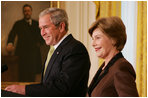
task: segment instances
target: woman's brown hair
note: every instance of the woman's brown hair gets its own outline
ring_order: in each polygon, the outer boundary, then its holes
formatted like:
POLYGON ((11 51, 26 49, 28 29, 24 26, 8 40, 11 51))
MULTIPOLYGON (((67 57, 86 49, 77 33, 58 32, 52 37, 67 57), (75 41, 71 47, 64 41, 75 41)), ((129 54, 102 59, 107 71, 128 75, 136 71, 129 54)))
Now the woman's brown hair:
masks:
POLYGON ((126 42, 127 37, 126 36, 126 29, 124 24, 120 18, 116 16, 111 17, 101 18, 100 18, 95 21, 89 29, 89 33, 91 37, 93 33, 93 31, 97 28, 98 28, 106 35, 110 38, 112 38, 115 42, 115 46, 117 49, 117 50, 121 51, 123 49, 126 42))

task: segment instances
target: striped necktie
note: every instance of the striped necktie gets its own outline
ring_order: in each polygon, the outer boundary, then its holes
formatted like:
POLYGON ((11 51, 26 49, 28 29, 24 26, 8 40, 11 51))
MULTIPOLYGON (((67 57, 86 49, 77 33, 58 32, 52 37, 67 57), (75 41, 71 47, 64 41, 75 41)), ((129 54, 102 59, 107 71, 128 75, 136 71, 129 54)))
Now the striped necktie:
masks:
POLYGON ((54 51, 54 47, 52 46, 50 46, 50 50, 49 50, 48 54, 45 65, 44 72, 44 76, 46 71, 46 70, 51 57, 54 51))

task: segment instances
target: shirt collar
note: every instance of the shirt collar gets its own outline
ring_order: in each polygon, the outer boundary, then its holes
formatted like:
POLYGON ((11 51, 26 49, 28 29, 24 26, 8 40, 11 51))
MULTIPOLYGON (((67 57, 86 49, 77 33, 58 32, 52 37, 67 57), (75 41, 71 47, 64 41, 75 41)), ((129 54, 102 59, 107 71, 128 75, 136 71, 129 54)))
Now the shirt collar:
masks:
POLYGON ((25 21, 28 22, 30 26, 31 24, 32 26, 32 19, 27 20, 25 21))
POLYGON ((65 34, 61 40, 55 45, 54 44, 54 49, 56 49, 61 43, 69 34, 67 34, 69 33, 65 34))

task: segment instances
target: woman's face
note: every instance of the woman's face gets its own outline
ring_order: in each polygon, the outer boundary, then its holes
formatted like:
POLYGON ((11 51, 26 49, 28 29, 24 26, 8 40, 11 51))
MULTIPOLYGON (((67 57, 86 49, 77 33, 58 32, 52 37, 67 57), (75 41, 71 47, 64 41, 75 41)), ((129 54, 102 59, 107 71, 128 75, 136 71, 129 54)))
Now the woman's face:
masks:
POLYGON ((111 54, 112 54, 113 51, 117 49, 113 46, 114 41, 103 33, 99 28, 97 28, 93 31, 92 38, 92 45, 94 48, 98 57, 101 58, 105 59, 111 54))

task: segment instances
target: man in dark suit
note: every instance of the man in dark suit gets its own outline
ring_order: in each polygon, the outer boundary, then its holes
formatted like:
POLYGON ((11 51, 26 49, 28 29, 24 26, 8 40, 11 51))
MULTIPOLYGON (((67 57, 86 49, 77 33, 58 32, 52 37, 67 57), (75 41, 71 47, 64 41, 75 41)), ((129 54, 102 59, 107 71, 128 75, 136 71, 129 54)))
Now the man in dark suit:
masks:
POLYGON ((41 73, 41 68, 42 68, 40 48, 41 43, 43 43, 43 40, 40 34, 40 30, 38 26, 38 22, 32 19, 31 20, 32 8, 30 5, 26 4, 23 6, 23 10, 24 18, 22 20, 18 20, 14 25, 12 29, 9 34, 7 44, 8 42, 8 44, 7 48, 8 52, 12 52, 10 48, 14 48, 14 42, 17 35, 17 39, 18 38, 16 47, 15 51, 15 55, 19 57, 19 81, 23 82, 28 81, 26 82, 31 82, 35 81, 35 75, 41 73))
MULTIPOLYGON (((82 97, 80 96, 85 96, 87 91, 87 87, 89 72, 90 65, 90 61, 88 53, 84 45, 80 42, 75 39, 74 39, 72 35, 67 33, 68 31, 68 18, 66 13, 64 10, 57 8, 48 8, 41 12, 39 18, 39 26, 41 30, 41 34, 47 45, 53 46, 54 47, 54 51, 49 61, 48 60, 50 56, 48 54, 46 62, 48 61, 47 66, 46 68, 46 63, 44 69, 42 73, 42 80, 40 84, 28 85, 24 86, 16 85, 9 86, 4 90, 10 91, 29 96, 69 96, 74 97, 72 96, 77 96, 82 97)), ((50 50, 49 53, 50 55, 50 50)))

